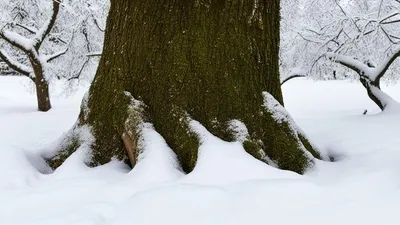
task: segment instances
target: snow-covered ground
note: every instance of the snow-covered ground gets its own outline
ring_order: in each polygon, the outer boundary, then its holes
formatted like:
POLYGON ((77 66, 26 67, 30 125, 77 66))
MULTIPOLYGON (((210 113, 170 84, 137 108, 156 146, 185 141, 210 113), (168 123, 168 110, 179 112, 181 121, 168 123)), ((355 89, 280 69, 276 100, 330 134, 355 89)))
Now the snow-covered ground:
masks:
MULTIPOLYGON (((80 100, 85 92, 84 87, 68 99, 53 94, 53 109, 47 113, 37 112, 35 98, 27 89, 28 79, 22 78, 0 77, 0 225, 7 225, 169 225, 248 225, 291 225, 295 224, 320 225, 400 225, 398 213, 400 203, 400 114, 384 114, 374 115, 378 110, 367 97, 365 91, 360 84, 341 81, 317 82, 298 79, 285 83, 284 92, 287 108, 298 123, 318 146, 336 159, 336 163, 318 162, 315 169, 304 176, 275 169, 257 161, 245 153, 238 143, 224 143, 207 133, 201 126, 196 125, 204 141, 200 153, 198 165, 190 175, 184 175, 174 167, 174 159, 161 137, 148 124, 145 139, 148 151, 135 169, 131 171, 119 162, 113 162, 97 168, 87 168, 80 160, 82 152, 76 154, 54 173, 47 175, 38 172, 40 162, 38 155, 73 125, 79 111, 80 100), (368 115, 361 114, 368 108, 368 115)), ((400 85, 383 88, 394 98, 400 101, 400 85)))

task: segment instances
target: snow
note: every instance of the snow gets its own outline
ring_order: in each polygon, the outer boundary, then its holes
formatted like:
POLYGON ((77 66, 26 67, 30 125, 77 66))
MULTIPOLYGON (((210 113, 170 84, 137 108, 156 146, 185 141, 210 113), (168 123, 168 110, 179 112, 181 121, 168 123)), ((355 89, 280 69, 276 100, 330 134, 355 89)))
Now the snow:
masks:
POLYGON ((179 163, 175 154, 168 146, 160 134, 155 131, 151 124, 145 122, 142 132, 142 137, 141 144, 146 151, 142 152, 139 156, 137 165, 134 168, 130 173, 131 178, 134 183, 142 183, 146 184, 151 183, 157 183, 167 181, 174 180, 183 176, 184 175, 180 168, 179 163))
POLYGON ((299 175, 288 171, 282 171, 268 165, 254 158, 245 152, 240 142, 225 142, 209 133, 206 128, 196 121, 192 121, 190 125, 194 131, 200 138, 201 145, 199 149, 198 161, 194 170, 183 179, 184 183, 198 184, 212 186, 222 186, 249 180, 290 178, 294 179, 299 178, 299 175))
POLYGON ((228 126, 229 128, 232 132, 234 136, 235 140, 239 141, 243 143, 245 141, 249 138, 248 130, 246 126, 242 121, 238 120, 230 120, 228 126))
MULTIPOLYGON (((291 172, 278 170, 256 160, 245 152, 239 142, 226 143, 212 135, 195 120, 190 123, 191 127, 201 138, 198 163, 192 173, 185 175, 181 172, 175 155, 150 124, 145 124, 143 131, 143 144, 145 148, 136 167, 131 172, 127 166, 117 161, 94 168, 87 168, 83 162, 87 152, 84 148, 79 150, 51 175, 38 172, 45 166, 39 155, 64 133, 74 125, 79 112, 81 100, 88 88, 83 87, 68 98, 62 98, 57 87, 52 91, 53 109, 46 113, 37 112, 35 96, 25 89, 30 80, 22 77, 0 77, 0 225, 7 225, 151 225, 167 224, 218 225, 271 224, 278 225, 301 224, 314 225, 399 225, 398 210, 400 203, 400 158, 399 143, 400 112, 376 114, 379 110, 368 98, 361 84, 342 81, 315 82, 302 79, 294 79, 284 85, 285 106, 296 122, 319 148, 323 149, 337 161, 333 163, 318 161, 314 170, 303 176, 291 172), (366 108, 368 115, 361 115, 366 108)), ((393 99, 400 100, 400 86, 382 87, 393 99)), ((237 130, 244 132, 241 121, 233 121, 237 130)))

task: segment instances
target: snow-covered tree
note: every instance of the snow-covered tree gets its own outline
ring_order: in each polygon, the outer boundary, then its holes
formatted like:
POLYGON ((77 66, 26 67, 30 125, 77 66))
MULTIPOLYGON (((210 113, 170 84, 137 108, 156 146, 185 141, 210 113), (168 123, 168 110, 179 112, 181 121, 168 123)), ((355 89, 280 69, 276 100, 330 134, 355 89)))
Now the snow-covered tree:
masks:
POLYGON ((286 77, 291 76, 309 76, 319 79, 334 78, 346 78, 359 79, 366 89, 370 98, 383 110, 387 107, 389 97, 380 90, 380 82, 382 78, 388 81, 395 82, 400 78, 396 75, 399 71, 398 66, 390 66, 394 64, 400 65, 394 60, 399 56, 400 42, 400 2, 395 0, 365 0, 359 1, 337 0, 327 1, 321 0, 303 2, 298 8, 302 15, 301 23, 284 15, 284 19, 292 26, 291 34, 296 38, 285 40, 293 46, 283 45, 284 52, 289 52, 281 58, 285 63, 282 68, 286 77))
POLYGON ((50 99, 48 87, 49 83, 46 74, 45 65, 66 52, 66 49, 62 51, 47 55, 41 52, 41 47, 45 39, 49 34, 55 24, 60 8, 60 1, 53 1, 52 7, 50 11, 51 12, 47 19, 44 21, 39 29, 32 27, 28 27, 28 25, 15 24, 16 26, 20 25, 33 35, 28 38, 16 32, 12 31, 8 26, 10 23, 5 24, 0 31, 0 38, 12 47, 20 51, 26 58, 30 65, 28 65, 13 59, 3 46, 0 50, 0 56, 3 61, 8 64, 8 66, 19 73, 28 77, 35 83, 37 96, 38 106, 39 111, 48 111, 51 107, 50 99))
POLYGON ((20 74, 30 78, 35 84, 39 111, 48 111, 51 107, 49 92, 49 84, 55 78, 64 78, 68 79, 81 78, 84 73, 90 78, 90 72, 96 68, 97 59, 87 56, 88 54, 101 51, 102 47, 103 28, 108 6, 107 1, 53 0, 42 1, 34 0, 7 0, 0 3, 1 13, 5 16, 0 19, 0 58, 7 66, 20 74))

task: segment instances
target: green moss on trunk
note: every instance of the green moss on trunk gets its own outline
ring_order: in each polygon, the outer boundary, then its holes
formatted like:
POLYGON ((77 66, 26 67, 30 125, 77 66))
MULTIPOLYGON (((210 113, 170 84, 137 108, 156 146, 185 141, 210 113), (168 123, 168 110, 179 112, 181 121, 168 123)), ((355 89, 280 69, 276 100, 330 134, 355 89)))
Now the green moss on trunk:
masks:
POLYGON ((279 47, 279 0, 201 0, 171 1, 137 0, 133 1, 111 0, 111 7, 108 20, 103 55, 94 82, 91 87, 88 107, 90 110, 84 123, 92 127, 96 141, 93 147, 93 165, 107 163, 113 156, 123 160, 126 155, 121 136, 125 129, 123 125, 127 117, 128 100, 122 94, 127 91, 147 105, 146 112, 150 121, 172 149, 176 152, 184 170, 189 173, 194 167, 197 159, 199 140, 189 128, 187 118, 189 117, 200 122, 213 134, 229 142, 233 138, 227 127, 228 122, 235 119, 242 121, 248 127, 252 140, 257 140, 257 147, 246 141, 245 148, 258 159, 255 149, 259 147, 282 168, 291 170, 301 173, 312 164, 312 159, 305 152, 297 137, 283 124, 279 124, 270 114, 265 113, 263 92, 267 91, 283 105, 283 101, 280 87, 278 55, 279 47))

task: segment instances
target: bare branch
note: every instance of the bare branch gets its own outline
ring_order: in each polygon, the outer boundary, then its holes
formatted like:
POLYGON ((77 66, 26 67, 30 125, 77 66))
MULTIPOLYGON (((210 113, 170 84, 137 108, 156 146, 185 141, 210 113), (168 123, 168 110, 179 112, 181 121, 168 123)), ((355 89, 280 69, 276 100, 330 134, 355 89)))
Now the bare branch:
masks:
POLYGON ((14 47, 24 52, 26 52, 30 50, 30 45, 29 47, 30 40, 26 38, 21 35, 14 32, 1 30, 0 33, 0 37, 14 47))
POLYGON ((66 54, 68 52, 68 48, 66 48, 66 49, 56 53, 52 55, 46 57, 46 61, 49 62, 50 62, 56 59, 61 56, 66 54))
POLYGON ((102 52, 94 52, 92 53, 87 53, 86 56, 89 57, 101 57, 102 56, 102 52))
POLYGON ((355 23, 354 19, 348 16, 343 8, 339 3, 337 0, 334 0, 334 1, 336 4, 340 9, 343 14, 350 19, 351 23, 352 22, 359 32, 361 32, 361 30, 358 26, 356 22, 355 23))
POLYGON ((35 28, 33 27, 29 27, 18 23, 15 25, 24 29, 30 33, 33 34, 35 34, 39 31, 35 28))
MULTIPOLYGON (((326 57, 330 60, 334 62, 338 63, 356 72, 361 76, 365 77, 365 76, 366 72, 370 69, 368 66, 356 59, 351 57, 338 54, 329 52, 331 53, 326 53, 326 57)), ((367 77, 365 78, 369 79, 369 77, 367 77)))
POLYGON ((382 62, 380 67, 376 68, 379 72, 377 76, 374 80, 374 81, 378 81, 382 78, 389 68, 393 63, 400 55, 400 47, 393 55, 389 57, 383 62, 382 62))
POLYGON ((391 14, 380 20, 380 23, 383 24, 388 20, 398 15, 400 15, 400 13, 396 12, 396 13, 391 14))
POLYGON ((395 20, 386 22, 382 22, 380 23, 384 25, 398 23, 400 22, 400 19, 395 20))
POLYGON ((387 38, 392 44, 398 44, 400 43, 399 41, 395 41, 393 40, 393 36, 388 33, 383 27, 380 27, 384 34, 387 38))
POLYGON ((320 44, 320 42, 319 41, 315 41, 307 38, 302 34, 300 32, 296 33, 303 39, 306 41, 318 44, 320 44))
POLYGON ((39 50, 46 36, 48 35, 55 24, 60 8, 60 6, 61 0, 53 0, 53 5, 52 14, 50 18, 42 27, 36 34, 34 40, 35 41, 34 46, 36 50, 39 50))
POLYGON ((68 81, 75 80, 75 79, 79 79, 86 66, 87 66, 90 60, 91 59, 87 58, 80 69, 79 72, 72 77, 68 78, 68 81))
POLYGON ((102 28, 99 23, 97 19, 95 18, 94 14, 91 14, 92 20, 93 18, 94 23, 96 26, 101 32, 105 32, 105 28, 102 28))
POLYGON ((294 75, 292 75, 286 78, 281 82, 281 86, 292 79, 296 78, 305 77, 306 77, 306 75, 298 74, 294 75))

